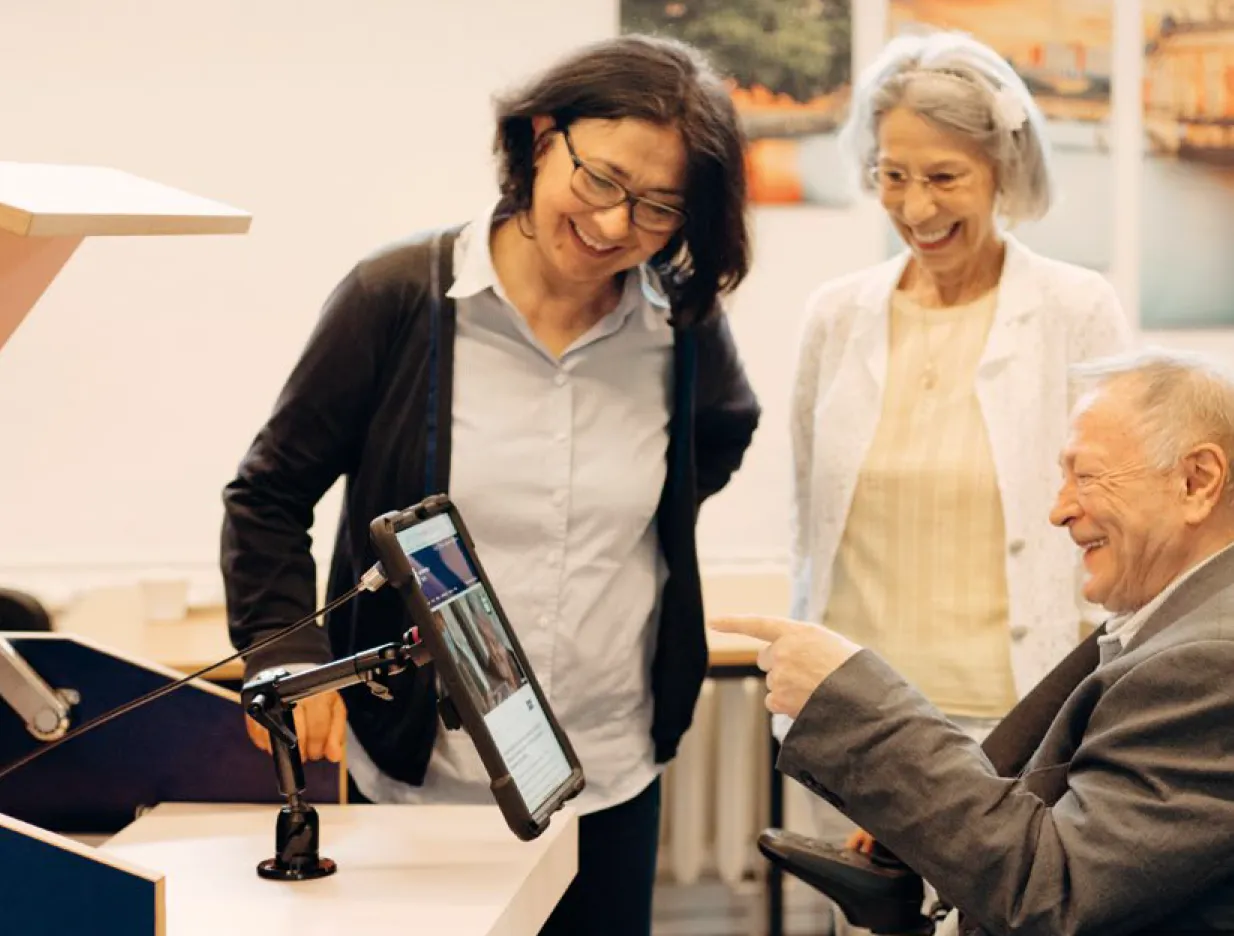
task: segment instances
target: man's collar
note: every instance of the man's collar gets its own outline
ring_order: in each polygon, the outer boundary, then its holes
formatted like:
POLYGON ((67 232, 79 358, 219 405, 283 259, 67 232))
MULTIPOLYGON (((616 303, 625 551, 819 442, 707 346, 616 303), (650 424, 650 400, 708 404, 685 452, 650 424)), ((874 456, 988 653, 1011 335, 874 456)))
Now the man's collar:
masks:
POLYGON ((1230 544, 1192 566, 1178 576, 1148 603, 1134 613, 1116 618, 1105 625, 1107 633, 1117 638, 1124 648, 1141 643, 1187 611, 1191 602, 1182 600, 1186 591, 1209 591, 1201 581, 1217 575, 1210 585, 1221 590, 1229 586, 1230 576, 1227 567, 1234 563, 1234 544, 1230 544), (1184 588, 1194 582, 1196 588, 1184 588))

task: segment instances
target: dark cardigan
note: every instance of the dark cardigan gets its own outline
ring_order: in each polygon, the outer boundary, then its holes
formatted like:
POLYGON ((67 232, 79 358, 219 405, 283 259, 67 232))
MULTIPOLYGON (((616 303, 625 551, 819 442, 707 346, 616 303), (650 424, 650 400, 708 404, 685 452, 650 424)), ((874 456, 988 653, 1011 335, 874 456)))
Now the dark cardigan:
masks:
MULTIPOLYGON (((348 480, 327 586, 331 600, 351 588, 376 560, 368 536, 368 521, 383 512, 407 507, 431 493, 449 492, 451 407, 455 321, 453 303, 442 295, 453 281, 452 256, 458 228, 392 245, 359 263, 335 289, 267 424, 261 429, 225 492, 221 558, 232 642, 240 649, 316 608, 315 568, 308 536, 317 502, 341 475, 348 480)), ((703 323, 676 329, 667 476, 657 511, 657 527, 667 569, 652 671, 653 735, 657 762, 671 760, 690 722, 708 663, 695 537, 696 518, 701 501, 722 488, 740 464, 759 420, 759 406, 744 374, 723 313, 703 323)), ((423 781, 438 724, 432 666, 392 677, 393 702, 383 701, 361 687, 345 691, 350 726, 376 765, 392 777, 413 785, 423 781)), ((326 629, 308 628, 247 658, 247 674, 287 662, 320 663, 399 638, 408 624, 395 591, 366 592, 329 616, 326 629)))

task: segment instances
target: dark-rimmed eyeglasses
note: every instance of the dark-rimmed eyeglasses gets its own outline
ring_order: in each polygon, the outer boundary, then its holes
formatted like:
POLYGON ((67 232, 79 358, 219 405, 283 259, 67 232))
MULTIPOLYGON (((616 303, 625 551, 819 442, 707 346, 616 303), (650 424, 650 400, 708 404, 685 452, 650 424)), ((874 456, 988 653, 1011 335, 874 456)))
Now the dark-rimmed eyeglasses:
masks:
POLYGON ((649 233, 664 234, 673 233, 682 227, 686 220, 686 213, 682 210, 647 197, 633 193, 625 186, 579 157, 575 150, 567 128, 561 128, 561 133, 574 166, 571 178, 571 190, 583 203, 596 208, 611 208, 624 203, 628 204, 631 223, 649 233))

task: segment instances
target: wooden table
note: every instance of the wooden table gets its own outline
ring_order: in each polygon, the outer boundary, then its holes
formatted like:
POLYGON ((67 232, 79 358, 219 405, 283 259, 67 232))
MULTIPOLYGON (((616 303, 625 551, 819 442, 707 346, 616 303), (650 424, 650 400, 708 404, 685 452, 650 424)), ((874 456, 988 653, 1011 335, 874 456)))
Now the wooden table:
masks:
POLYGON ((495 806, 320 806, 321 854, 338 862, 337 874, 311 882, 273 882, 257 877, 255 865, 272 854, 276 808, 271 807, 168 804, 157 807, 105 843, 101 852, 166 875, 167 936, 214 936, 223 932, 280 936, 336 936, 340 933, 388 932, 458 936, 535 936, 577 871, 577 819, 569 807, 554 815, 548 829, 533 842, 521 842, 509 831, 495 806))
MULTIPOLYGON (((228 638, 225 609, 221 607, 189 608, 182 618, 170 620, 147 620, 141 590, 135 587, 95 588, 54 618, 54 630, 78 635, 131 656, 187 673, 194 672, 236 653, 228 638)), ((236 660, 210 672, 208 678, 215 681, 241 680, 243 673, 243 660, 236 660)))
POLYGON ((709 675, 713 678, 739 678, 749 676, 763 676, 757 665, 757 657, 762 648, 766 645, 764 641, 738 634, 724 633, 708 629, 707 636, 709 655, 709 675))
MULTIPOLYGON (((135 657, 142 658, 186 673, 195 672, 236 653, 228 638, 225 608, 219 607, 190 608, 181 619, 162 621, 145 619, 140 591, 135 588, 96 589, 54 619, 55 630, 77 634, 135 657)), ((740 635, 720 633, 708 630, 707 634, 709 649, 709 674, 716 678, 732 678, 759 674, 755 661, 764 642, 740 635)), ((235 660, 212 671, 207 678, 217 681, 237 681, 243 678, 243 660, 235 660)))

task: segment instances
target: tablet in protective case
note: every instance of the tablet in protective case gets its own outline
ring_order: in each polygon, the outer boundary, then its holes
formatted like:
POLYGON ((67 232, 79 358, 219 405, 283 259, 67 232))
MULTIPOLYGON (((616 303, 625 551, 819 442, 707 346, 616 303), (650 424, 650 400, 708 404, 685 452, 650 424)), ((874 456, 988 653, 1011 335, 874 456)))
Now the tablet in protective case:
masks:
POLYGON ((513 833, 528 841, 547 829, 551 815, 584 787, 583 771, 567 736, 559 725, 475 552, 475 548, 456 506, 444 495, 435 495, 410 508, 381 515, 370 523, 371 538, 390 585, 398 591, 437 667, 441 685, 472 740, 489 775, 493 795, 513 833))

